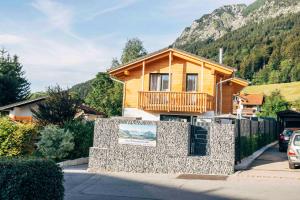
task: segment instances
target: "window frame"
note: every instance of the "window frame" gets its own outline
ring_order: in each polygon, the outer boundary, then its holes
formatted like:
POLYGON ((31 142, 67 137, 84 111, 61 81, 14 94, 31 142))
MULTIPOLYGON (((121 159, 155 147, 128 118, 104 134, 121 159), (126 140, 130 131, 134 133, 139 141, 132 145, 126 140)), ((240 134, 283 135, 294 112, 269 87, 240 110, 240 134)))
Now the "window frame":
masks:
POLYGON ((199 76, 198 73, 187 73, 186 76, 186 84, 185 91, 188 92, 197 92, 198 90, 198 80, 199 82, 198 77, 199 76), (196 76, 196 81, 195 85, 196 87, 194 91, 188 91, 188 76, 196 76))
POLYGON ((168 88, 166 90, 162 90, 163 83, 162 79, 163 81, 162 77, 164 76, 167 76, 168 78, 168 86, 169 86, 170 77, 168 73, 150 73, 149 78, 149 91, 164 92, 171 90, 168 88), (151 79, 152 75, 158 75, 159 82, 158 87, 159 85, 159 90, 151 90, 151 79))

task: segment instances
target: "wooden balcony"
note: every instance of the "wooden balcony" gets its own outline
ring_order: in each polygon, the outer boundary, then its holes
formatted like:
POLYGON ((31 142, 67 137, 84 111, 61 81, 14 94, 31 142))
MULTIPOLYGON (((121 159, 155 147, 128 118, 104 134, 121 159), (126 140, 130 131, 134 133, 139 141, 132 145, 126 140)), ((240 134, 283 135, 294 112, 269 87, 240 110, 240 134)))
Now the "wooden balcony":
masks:
POLYGON ((139 110, 140 109, 148 111, 154 111, 177 112, 189 112, 202 113, 208 111, 213 111, 213 97, 205 93, 191 92, 160 92, 148 91, 146 92, 139 92, 138 101, 139 110))

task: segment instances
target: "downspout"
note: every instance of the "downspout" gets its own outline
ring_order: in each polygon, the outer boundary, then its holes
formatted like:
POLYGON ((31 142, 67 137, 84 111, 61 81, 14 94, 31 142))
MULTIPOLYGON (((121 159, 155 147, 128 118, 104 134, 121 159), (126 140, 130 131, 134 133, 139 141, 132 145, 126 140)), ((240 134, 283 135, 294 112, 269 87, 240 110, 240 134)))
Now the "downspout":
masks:
POLYGON ((124 109, 125 95, 125 82, 115 78, 110 75, 110 79, 112 79, 112 80, 122 84, 123 85, 123 89, 122 102, 122 116, 124 116, 124 109))

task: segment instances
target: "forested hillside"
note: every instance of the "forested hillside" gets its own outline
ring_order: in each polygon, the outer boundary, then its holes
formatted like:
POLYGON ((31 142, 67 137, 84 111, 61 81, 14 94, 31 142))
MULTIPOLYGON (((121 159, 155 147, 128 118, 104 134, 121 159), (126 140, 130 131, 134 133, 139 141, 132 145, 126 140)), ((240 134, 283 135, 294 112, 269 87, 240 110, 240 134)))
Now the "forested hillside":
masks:
POLYGON ((198 55, 216 60, 218 60, 218 50, 220 47, 224 47, 224 63, 230 66, 236 67, 238 70, 238 76, 253 81, 254 84, 277 83, 296 81, 300 81, 300 14, 294 14, 267 20, 263 22, 250 24, 231 32, 216 40, 209 39, 204 41, 200 41, 186 44, 179 47, 180 48, 198 55))
POLYGON ((91 80, 81 83, 77 84, 70 88, 70 91, 76 93, 78 97, 82 100, 84 100, 89 93, 92 89, 92 84, 95 79, 91 79, 91 80))

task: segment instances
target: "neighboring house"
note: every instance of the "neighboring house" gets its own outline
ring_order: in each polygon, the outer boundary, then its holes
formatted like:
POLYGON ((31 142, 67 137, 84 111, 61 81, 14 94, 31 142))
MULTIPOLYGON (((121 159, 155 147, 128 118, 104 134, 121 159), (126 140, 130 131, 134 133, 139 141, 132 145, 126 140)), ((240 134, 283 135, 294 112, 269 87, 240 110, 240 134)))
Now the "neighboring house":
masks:
POLYGON ((245 94, 240 94, 234 95, 234 101, 233 106, 234 104, 233 110, 233 114, 242 115, 240 116, 249 117, 256 117, 257 115, 261 110, 264 100, 264 95, 262 94, 249 94, 243 93, 245 94))
POLYGON ((205 117, 212 117, 216 113, 220 114, 231 113, 233 108, 232 96, 248 85, 248 81, 234 77, 235 69, 198 56, 184 51, 173 48, 165 48, 135 60, 127 64, 109 69, 108 71, 112 79, 122 82, 124 86, 123 105, 123 117, 143 118, 142 120, 192 121, 205 117))
POLYGON ((90 121, 94 121, 97 118, 105 118, 108 116, 105 113, 97 111, 96 110, 83 104, 79 106, 77 112, 75 116, 75 118, 79 118, 90 121))
POLYGON ((38 103, 45 100, 47 98, 45 97, 39 97, 41 98, 32 99, 19 102, 15 103, 0 107, 0 112, 4 112, 8 113, 9 118, 10 118, 15 121, 32 122, 33 120, 33 113, 30 111, 33 109, 37 109, 38 105, 38 103))
MULTIPOLYGON (((34 110, 38 109, 38 103, 39 103, 43 101, 48 97, 42 97, 34 99, 22 101, 1 107, 0 108, 0 112, 8 114, 9 118, 10 118, 15 121, 27 122, 31 122, 34 121, 34 117, 32 111, 30 110, 34 110)), ((85 105, 80 105, 77 110, 77 112, 75 116, 75 118, 81 118, 85 120, 94 120, 97 118, 101 118, 106 117, 106 114, 101 112, 96 111, 96 110, 85 105)))

